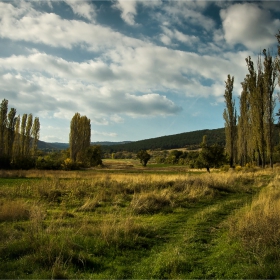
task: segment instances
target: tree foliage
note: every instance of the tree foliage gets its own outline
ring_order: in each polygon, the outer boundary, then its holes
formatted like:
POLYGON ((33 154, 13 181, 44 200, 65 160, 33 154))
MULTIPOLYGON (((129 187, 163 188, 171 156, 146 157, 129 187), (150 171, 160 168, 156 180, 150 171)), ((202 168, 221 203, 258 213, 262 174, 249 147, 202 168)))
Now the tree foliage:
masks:
MULTIPOLYGON (((279 45, 277 58, 273 58, 269 50, 264 49, 262 53, 258 57, 256 67, 250 56, 245 59, 247 65, 248 73, 241 84, 242 88, 240 99, 240 116, 238 116, 237 134, 238 136, 236 140, 236 133, 230 133, 231 119, 236 121, 232 114, 232 109, 234 104, 230 101, 232 97, 229 93, 231 82, 229 75, 226 84, 225 98, 226 102, 226 108, 224 112, 227 145, 226 146, 227 151, 230 152, 229 146, 233 147, 236 142, 237 150, 237 157, 230 153, 230 165, 239 162, 240 165, 255 164, 264 168, 267 163, 273 168, 273 159, 275 139, 274 111, 275 107, 275 99, 274 92, 276 85, 276 79, 280 72, 279 62, 280 50, 280 30, 277 36, 279 45)), ((280 116, 280 110, 277 115, 280 116)))
POLYGON ((226 161, 224 153, 224 149, 221 145, 216 144, 209 146, 206 141, 206 136, 204 136, 201 145, 201 152, 200 150, 199 156, 197 160, 197 167, 202 168, 206 168, 208 172, 210 172, 210 168, 217 168, 223 165, 226 161))
POLYGON ((90 147, 91 131, 90 118, 89 120, 86 116, 82 116, 78 113, 76 113, 73 117, 70 124, 70 133, 69 137, 70 151, 70 157, 73 162, 77 162, 79 161, 83 163, 85 163, 87 149, 90 147))
POLYGON ((228 76, 226 83, 225 81, 226 87, 224 96, 225 98, 226 107, 223 114, 223 115, 225 122, 226 147, 226 151, 229 155, 230 167, 233 167, 234 162, 236 159, 236 151, 237 129, 237 115, 235 107, 235 102, 232 95, 233 90, 234 78, 229 75, 228 76))
POLYGON ((18 168, 27 169, 33 167, 35 161, 33 157, 35 153, 30 151, 36 151, 39 137, 40 123, 38 118, 35 118, 34 123, 33 120, 32 114, 23 114, 22 119, 20 115, 16 116, 16 109, 12 107, 8 113, 8 100, 4 99, 1 103, 0 110, 0 168, 18 168))
POLYGON ((142 150, 137 153, 137 158, 140 159, 140 163, 145 167, 150 159, 151 157, 151 156, 146 150, 142 150))
POLYGON ((70 165, 72 169, 80 166, 86 167, 93 166, 102 165, 102 155, 101 146, 90 146, 91 140, 91 127, 90 120, 86 116, 82 116, 77 112, 73 117, 70 124, 69 146, 71 163, 69 160, 64 162, 64 166, 68 166, 66 170, 70 165))

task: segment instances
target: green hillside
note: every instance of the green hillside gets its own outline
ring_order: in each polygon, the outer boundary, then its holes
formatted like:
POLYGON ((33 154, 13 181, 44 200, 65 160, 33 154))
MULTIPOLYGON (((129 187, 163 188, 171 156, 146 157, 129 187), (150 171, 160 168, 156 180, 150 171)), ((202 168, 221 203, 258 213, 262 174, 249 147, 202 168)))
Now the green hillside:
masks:
POLYGON ((121 151, 136 152, 140 150, 144 150, 153 149, 151 150, 160 149, 172 149, 188 147, 191 148, 195 148, 199 146, 202 141, 203 136, 207 134, 207 140, 208 144, 213 145, 211 144, 217 143, 221 145, 225 145, 225 135, 224 128, 217 129, 209 130, 208 129, 182 133, 173 135, 165 136, 143 140, 138 141, 125 144, 118 145, 102 146, 102 150, 105 152, 116 152, 121 151))
MULTIPOLYGON (((207 143, 210 145, 217 143, 223 146, 225 145, 225 128, 219 128, 217 129, 207 129, 171 135, 148 139, 131 142, 127 141, 121 142, 94 142, 91 144, 97 145, 101 145, 104 153, 108 152, 110 153, 123 151, 132 152, 137 152, 140 150, 172 149, 185 148, 198 148, 201 142, 204 135, 208 136, 207 137, 207 143)), ((60 150, 67 149, 70 145, 67 143, 47 143, 39 140, 38 148, 42 150, 60 150)), ((279 128, 275 125, 274 142, 276 146, 279 142, 279 128)))
MULTIPOLYGON (((97 145, 101 145, 103 152, 117 152, 121 151, 136 152, 140 150, 171 149, 182 148, 186 147, 191 148, 195 148, 199 146, 202 141, 203 136, 207 134, 207 142, 211 145, 217 143, 221 145, 225 145, 225 135, 224 128, 220 128, 218 129, 207 129, 177 134, 142 140, 137 141, 133 142, 128 141, 118 142, 94 142, 91 144, 97 145)), ((60 150, 67 149, 70 145, 67 143, 47 143, 39 140, 38 148, 42 150, 60 150)))

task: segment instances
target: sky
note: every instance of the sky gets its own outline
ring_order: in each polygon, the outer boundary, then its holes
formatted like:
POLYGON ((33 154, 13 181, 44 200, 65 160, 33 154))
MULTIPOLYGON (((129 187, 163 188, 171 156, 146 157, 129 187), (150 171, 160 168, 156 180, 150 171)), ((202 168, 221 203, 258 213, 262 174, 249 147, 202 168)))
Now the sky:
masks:
POLYGON ((241 83, 247 73, 245 58, 250 56, 256 64, 258 54, 264 49, 270 49, 274 55, 277 51, 277 42, 275 35, 280 29, 280 1, 221 1, 115 0, 109 1, 63 0, 36 0, 30 1, 18 0, 0 1, 0 102, 5 98, 9 101, 9 108, 16 108, 18 114, 31 113, 41 120, 40 140, 48 142, 69 142, 70 122, 76 112, 91 118, 91 141, 134 141, 198 130, 220 128, 224 126, 223 113, 225 106, 224 99, 225 83, 228 74, 234 77, 234 94, 237 109, 239 105, 238 98, 241 92, 241 83))

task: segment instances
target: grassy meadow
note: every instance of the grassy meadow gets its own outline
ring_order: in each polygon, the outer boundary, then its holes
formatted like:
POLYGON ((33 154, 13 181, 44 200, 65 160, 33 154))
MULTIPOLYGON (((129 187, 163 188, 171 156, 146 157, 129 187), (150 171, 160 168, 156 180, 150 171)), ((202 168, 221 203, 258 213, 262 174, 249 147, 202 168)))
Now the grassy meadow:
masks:
POLYGON ((104 168, 76 171, 0 171, 0 278, 7 279, 14 278, 50 278, 54 279, 79 278, 95 279, 126 278, 190 278, 280 278, 280 177, 278 168, 262 170, 252 169, 222 171, 216 170, 210 174, 200 170, 190 171, 183 167, 148 165, 145 169, 132 160, 106 160, 104 168))

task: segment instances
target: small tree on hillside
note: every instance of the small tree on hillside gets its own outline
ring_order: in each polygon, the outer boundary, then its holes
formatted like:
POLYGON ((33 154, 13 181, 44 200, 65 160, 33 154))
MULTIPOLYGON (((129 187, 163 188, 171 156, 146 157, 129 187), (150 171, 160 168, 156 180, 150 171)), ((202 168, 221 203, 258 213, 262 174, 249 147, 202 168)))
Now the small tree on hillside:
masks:
POLYGON ((140 163, 145 167, 150 159, 151 157, 151 156, 146 150, 142 150, 137 153, 137 158, 141 159, 140 160, 140 163))
POLYGON ((213 146, 208 146, 206 142, 206 136, 203 137, 203 141, 201 144, 201 151, 197 160, 197 163, 198 167, 206 168, 209 173, 210 173, 210 168, 217 168, 224 164, 225 160, 224 149, 223 147, 217 144, 211 145, 213 146))

